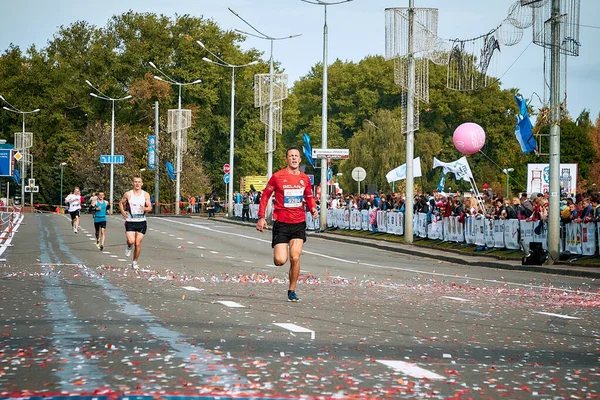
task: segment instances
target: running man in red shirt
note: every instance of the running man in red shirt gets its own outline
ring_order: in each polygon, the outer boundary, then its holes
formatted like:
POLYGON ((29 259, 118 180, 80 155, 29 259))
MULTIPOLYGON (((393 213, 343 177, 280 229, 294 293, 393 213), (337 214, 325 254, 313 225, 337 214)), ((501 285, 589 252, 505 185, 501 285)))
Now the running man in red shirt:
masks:
POLYGON ((306 219, 303 200, 314 217, 318 219, 318 214, 309 177, 299 170, 300 159, 300 151, 294 147, 286 150, 286 159, 287 167, 273 174, 263 192, 259 207, 256 229, 262 232, 267 226, 265 215, 266 208, 273 192, 275 193, 275 202, 273 210, 273 223, 272 246, 274 250, 274 264, 280 267, 288 261, 288 251, 290 260, 288 301, 293 302, 300 301, 295 292, 296 286, 300 271, 300 258, 304 242, 306 241, 306 219))

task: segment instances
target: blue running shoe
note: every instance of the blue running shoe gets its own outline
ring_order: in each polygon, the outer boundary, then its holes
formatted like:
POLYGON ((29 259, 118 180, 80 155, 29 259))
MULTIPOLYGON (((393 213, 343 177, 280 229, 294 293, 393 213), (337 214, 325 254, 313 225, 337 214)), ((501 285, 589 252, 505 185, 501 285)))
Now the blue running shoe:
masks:
POLYGON ((299 302, 300 300, 300 298, 298 298, 294 290, 288 290, 288 302, 299 302))

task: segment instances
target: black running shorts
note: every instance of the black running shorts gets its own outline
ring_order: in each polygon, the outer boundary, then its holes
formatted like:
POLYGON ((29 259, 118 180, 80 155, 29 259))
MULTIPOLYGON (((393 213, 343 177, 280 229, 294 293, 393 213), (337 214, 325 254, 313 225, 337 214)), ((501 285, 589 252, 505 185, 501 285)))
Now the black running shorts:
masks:
POLYGON ((78 209, 79 210, 71 211, 69 212, 72 221, 76 219, 76 218, 80 216, 80 210, 78 209))
POLYGON ((285 243, 289 243, 293 239, 301 239, 306 243, 306 223, 304 222, 292 224, 282 223, 284 222, 275 221, 273 226, 272 247, 274 248, 276 244, 285 243))
POLYGON ((99 232, 101 228, 106 229, 106 221, 102 221, 98 222, 94 222, 95 231, 98 232, 99 232))
POLYGON ((125 228, 126 232, 138 232, 145 235, 146 233, 147 227, 147 223, 146 221, 136 222, 127 222, 126 220, 125 224, 125 228))

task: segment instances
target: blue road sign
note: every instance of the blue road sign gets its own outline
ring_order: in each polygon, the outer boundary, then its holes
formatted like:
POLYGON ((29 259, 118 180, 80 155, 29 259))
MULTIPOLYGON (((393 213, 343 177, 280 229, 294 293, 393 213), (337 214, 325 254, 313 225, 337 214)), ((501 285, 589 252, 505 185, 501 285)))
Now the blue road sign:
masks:
POLYGON ((224 174, 223 179, 225 183, 229 183, 230 181, 230 175, 231 174, 228 173, 224 174))
POLYGON ((100 163, 105 164, 109 164, 113 163, 116 164, 124 164, 124 155, 115 155, 111 157, 110 155, 101 155, 100 158, 100 163), (112 157, 112 161, 111 163, 111 159, 112 157))
POLYGON ((10 177, 12 174, 13 158, 11 149, 0 149, 0 176, 6 176, 10 177))

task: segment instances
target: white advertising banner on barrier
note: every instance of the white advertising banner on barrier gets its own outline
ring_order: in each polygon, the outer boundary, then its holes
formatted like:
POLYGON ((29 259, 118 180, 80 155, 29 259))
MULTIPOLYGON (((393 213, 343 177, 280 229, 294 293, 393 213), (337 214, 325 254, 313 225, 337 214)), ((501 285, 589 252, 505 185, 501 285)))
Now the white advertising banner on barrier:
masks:
POLYGON ((594 223, 586 223, 582 225, 582 232, 581 236, 582 246, 582 255, 594 255, 596 252, 596 231, 594 223))
POLYGON ((571 223, 566 225, 565 251, 566 251, 572 254, 582 254, 583 251, 582 248, 581 240, 582 224, 576 223, 571 223))
MULTIPOLYGON (((527 194, 538 193, 544 193, 549 192, 549 164, 528 164, 527 187, 527 194)), ((564 191, 574 196, 575 194, 577 186, 578 164, 565 164, 561 163, 559 168, 560 172, 560 184, 564 191)))
POLYGON ((417 223, 417 228, 415 232, 418 237, 422 238, 426 238, 427 236, 427 214, 423 213, 419 213, 416 217, 417 223))
POLYGON ((494 247, 497 248, 503 248, 505 247, 504 238, 504 231, 505 227, 504 220, 494 220, 493 223, 493 229, 494 247))
POLYGON ((515 219, 504 220, 504 243, 506 248, 515 250, 520 249, 519 238, 519 221, 515 219))
POLYGON ((370 230, 369 218, 369 214, 368 210, 361 210, 361 230, 367 231, 370 230))
POLYGON ((434 218, 429 226, 428 232, 427 233, 427 237, 431 239, 438 240, 444 239, 443 238, 443 223, 442 221, 437 219, 438 218, 434 218))
POLYGON ((476 238, 476 231, 475 218, 465 218, 465 224, 464 228, 465 236, 465 242, 468 244, 475 244, 476 238))
POLYGON ((386 212, 384 211, 377 211, 377 232, 383 232, 383 233, 387 232, 386 223, 386 212))

